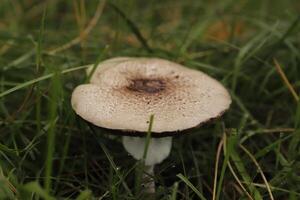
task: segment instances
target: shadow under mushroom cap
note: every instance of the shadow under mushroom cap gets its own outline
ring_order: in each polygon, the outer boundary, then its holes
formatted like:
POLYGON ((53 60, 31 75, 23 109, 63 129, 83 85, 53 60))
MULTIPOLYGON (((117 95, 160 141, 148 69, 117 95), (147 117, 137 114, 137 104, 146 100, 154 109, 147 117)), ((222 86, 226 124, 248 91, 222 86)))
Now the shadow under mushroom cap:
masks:
MULTIPOLYGON (((209 119, 198 124, 197 126, 189 128, 184 130, 168 132, 161 132, 157 133, 155 132, 151 132, 151 137, 155 138, 159 138, 173 136, 180 136, 184 135, 191 134, 196 131, 201 127, 209 126, 210 125, 223 116, 226 111, 226 110, 218 116, 214 118, 209 119)), ((141 137, 145 137, 147 136, 147 132, 142 132, 131 130, 126 130, 110 129, 102 127, 97 126, 77 115, 80 119, 87 123, 87 125, 91 128, 94 133, 99 132, 96 130, 100 130, 101 132, 102 133, 111 135, 122 136, 141 137)))

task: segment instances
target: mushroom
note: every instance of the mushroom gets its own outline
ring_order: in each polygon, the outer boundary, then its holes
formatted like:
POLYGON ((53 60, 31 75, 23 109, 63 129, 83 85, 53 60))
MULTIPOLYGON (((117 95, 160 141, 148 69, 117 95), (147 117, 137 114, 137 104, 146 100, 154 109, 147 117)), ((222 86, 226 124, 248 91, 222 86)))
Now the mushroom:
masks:
MULTIPOLYGON (((153 167, 164 160, 170 153, 172 141, 172 135, 181 135, 189 130, 219 117, 228 109, 231 103, 231 97, 225 88, 216 80, 202 72, 185 67, 181 65, 164 59, 153 58, 118 57, 101 62, 94 71, 89 84, 79 85, 73 92, 71 102, 73 108, 77 114, 87 121, 99 127, 109 129, 111 133, 122 135, 122 142, 127 152, 138 160, 142 159, 145 147, 145 138, 149 125, 149 116, 154 114, 155 118, 151 131, 151 140, 149 145, 145 162, 147 174, 153 174, 153 167)), ((146 185, 149 192, 155 192, 154 180, 146 185)), ((90 73, 92 69, 87 70, 90 73)))

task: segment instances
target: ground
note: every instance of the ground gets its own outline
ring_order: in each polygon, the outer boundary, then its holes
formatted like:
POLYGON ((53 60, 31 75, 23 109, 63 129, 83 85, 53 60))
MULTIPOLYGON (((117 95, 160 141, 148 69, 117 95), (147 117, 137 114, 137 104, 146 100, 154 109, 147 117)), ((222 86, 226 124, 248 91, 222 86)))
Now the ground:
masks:
POLYGON ((161 1, 81 0, 66 1, 60 0, 1 0, 0 5, 0 199, 141 199, 142 194, 137 183, 140 165, 123 150, 120 137, 109 137, 104 130, 94 128, 75 115, 70 103, 70 98, 73 88, 89 79, 85 74, 86 65, 98 63, 108 58, 119 56, 161 57, 204 72, 218 80, 228 89, 233 100, 231 107, 222 118, 173 139, 173 148, 170 156, 155 168, 156 199, 300 199, 300 103, 299 99, 300 81, 300 3, 296 0, 283 1, 279 0, 226 0, 222 1, 172 0, 161 1))

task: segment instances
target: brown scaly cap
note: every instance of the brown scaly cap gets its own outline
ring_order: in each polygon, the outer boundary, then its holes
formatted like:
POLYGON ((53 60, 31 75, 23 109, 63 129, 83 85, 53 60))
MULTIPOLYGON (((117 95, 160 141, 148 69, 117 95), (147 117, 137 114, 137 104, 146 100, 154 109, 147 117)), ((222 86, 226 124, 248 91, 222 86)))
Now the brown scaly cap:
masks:
MULTIPOLYGON (((90 84, 84 84, 77 87, 72 94, 72 106, 77 114, 87 121, 97 126, 109 129, 124 131, 124 135, 129 135, 135 132, 146 133, 149 125, 149 118, 152 114, 155 116, 152 131, 158 137, 163 137, 164 133, 174 133, 181 134, 181 131, 195 127, 212 119, 220 117, 230 106, 231 100, 229 93, 219 82, 200 71, 189 69, 179 64, 169 61, 157 58, 133 58, 121 57, 104 61, 98 65, 91 79, 90 84)), ((171 134, 165 134, 167 136, 171 134)))

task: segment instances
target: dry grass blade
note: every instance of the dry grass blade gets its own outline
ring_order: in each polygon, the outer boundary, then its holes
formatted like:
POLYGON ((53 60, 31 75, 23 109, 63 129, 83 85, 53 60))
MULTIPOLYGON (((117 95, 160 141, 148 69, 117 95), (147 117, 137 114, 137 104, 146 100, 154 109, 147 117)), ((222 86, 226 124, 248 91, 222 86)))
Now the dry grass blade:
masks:
POLYGON ((250 200, 254 200, 246 189, 243 185, 241 181, 239 179, 237 175, 233 169, 233 168, 230 162, 228 162, 228 166, 233 176, 243 191, 247 196, 250 200))
MULTIPOLYGON (((290 191, 290 190, 278 187, 275 187, 270 185, 270 187, 274 192, 275 190, 284 192, 298 196, 300 196, 300 193, 298 192, 290 191)), ((251 183, 254 185, 261 188, 265 188, 267 187, 263 184, 257 183, 251 183)), ((250 183, 244 182, 242 183, 248 184, 250 183)))
POLYGON ((1 166, 0 168, 0 178, 3 178, 7 184, 10 190, 15 194, 19 193, 18 192, 14 185, 9 181, 9 179, 4 176, 1 166))
POLYGON ((215 167, 214 176, 213 194, 212 200, 215 200, 216 198, 216 189, 217 183, 218 169, 219 161, 222 148, 222 147, 224 143, 224 137, 223 137, 218 146, 216 157, 215 167))
POLYGON ((52 55, 62 51, 68 49, 84 40, 87 36, 92 30, 96 25, 102 14, 106 1, 104 0, 103 1, 99 1, 96 11, 93 17, 90 21, 88 25, 82 32, 80 35, 69 42, 55 49, 48 51, 48 54, 52 55))
POLYGON ((296 101, 297 102, 299 101, 299 97, 292 85, 289 81, 282 69, 280 65, 276 59, 274 58, 273 60, 277 71, 281 77, 291 93, 296 101))
POLYGON ((275 128, 273 129, 264 129, 260 131, 263 133, 292 133, 296 130, 293 128, 275 128))
MULTIPOLYGON (((243 185, 237 175, 233 169, 232 165, 231 164, 229 160, 228 162, 228 166, 234 178, 241 188, 246 195, 250 200, 255 200, 252 197, 243 185)), ((224 134, 222 141, 223 139, 223 147, 224 155, 227 155, 225 154, 229 152, 226 152, 227 140, 226 134, 224 134)))
POLYGON ((242 145, 239 145, 242 150, 249 156, 256 166, 258 170, 261 175, 263 180, 265 183, 267 189, 269 193, 270 199, 273 200, 274 200, 274 198, 269 184, 259 164, 256 160, 254 156, 242 145))
POLYGON ((44 0, 46 1, 42 1, 38 2, 34 5, 28 10, 23 14, 25 14, 24 17, 25 20, 32 20, 38 16, 43 12, 45 7, 50 7, 50 5, 53 5, 57 3, 59 1, 57 0, 44 0))

